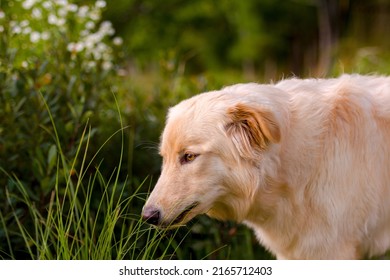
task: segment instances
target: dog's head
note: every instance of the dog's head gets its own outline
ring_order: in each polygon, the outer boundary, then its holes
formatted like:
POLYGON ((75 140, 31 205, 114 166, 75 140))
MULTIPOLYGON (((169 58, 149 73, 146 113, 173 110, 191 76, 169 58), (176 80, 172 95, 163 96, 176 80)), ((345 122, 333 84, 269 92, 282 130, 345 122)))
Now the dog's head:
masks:
MULTIPOLYGON (((268 154, 272 152, 270 147, 277 144, 281 138, 281 131, 278 118, 273 111, 276 96, 268 100, 272 90, 268 89, 269 93, 259 99, 260 93, 240 93, 234 86, 220 91, 205 93, 184 101, 169 110, 166 125, 161 138, 160 153, 163 158, 162 173, 155 187, 143 208, 142 218, 150 224, 162 227, 172 227, 184 224, 197 215, 205 213, 216 218, 242 220, 256 191, 256 187, 267 174, 263 174, 267 168, 260 168, 261 164, 266 163, 268 154), (259 103, 264 98, 264 104, 259 103)), ((259 86, 251 85, 258 90, 259 86)))

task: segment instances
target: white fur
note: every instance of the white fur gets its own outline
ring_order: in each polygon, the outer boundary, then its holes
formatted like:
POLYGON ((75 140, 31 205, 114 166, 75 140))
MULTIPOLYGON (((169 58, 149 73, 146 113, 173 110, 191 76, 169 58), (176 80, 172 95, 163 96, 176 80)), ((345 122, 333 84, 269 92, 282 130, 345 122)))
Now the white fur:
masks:
POLYGON ((161 141, 161 153, 164 159, 162 174, 145 207, 153 207, 161 212, 161 226, 176 226, 172 223, 190 204, 198 203, 177 225, 183 224, 195 216, 204 213, 219 219, 230 219, 245 223, 254 230, 260 242, 280 259, 354 259, 383 254, 390 248, 390 78, 372 76, 345 75, 335 79, 288 79, 273 85, 241 84, 198 95, 181 103, 170 109, 161 141), (187 152, 199 155, 191 162, 183 164, 182 158, 187 152))

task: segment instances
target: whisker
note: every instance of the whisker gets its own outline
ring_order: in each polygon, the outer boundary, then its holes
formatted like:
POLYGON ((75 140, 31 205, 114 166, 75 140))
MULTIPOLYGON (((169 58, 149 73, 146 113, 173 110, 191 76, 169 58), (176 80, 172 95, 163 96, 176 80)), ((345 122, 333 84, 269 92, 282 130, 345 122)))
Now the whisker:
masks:
POLYGON ((142 141, 142 142, 135 146, 135 148, 144 150, 148 150, 159 151, 159 143, 151 141, 142 141))

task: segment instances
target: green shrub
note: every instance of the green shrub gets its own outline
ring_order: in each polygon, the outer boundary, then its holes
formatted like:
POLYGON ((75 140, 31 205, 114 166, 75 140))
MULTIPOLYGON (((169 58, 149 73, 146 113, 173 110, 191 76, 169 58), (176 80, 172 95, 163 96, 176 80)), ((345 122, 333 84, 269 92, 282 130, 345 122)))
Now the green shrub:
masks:
MULTIPOLYGON (((20 239, 16 233, 15 220, 30 222, 27 213, 32 205, 40 213, 45 212, 50 204, 53 191, 60 196, 65 195, 66 174, 75 172, 81 163, 75 155, 85 138, 80 138, 88 120, 93 128, 89 133, 89 138, 99 133, 96 128, 99 123, 99 116, 104 109, 107 98, 112 100, 113 83, 117 77, 117 73, 121 39, 113 36, 114 30, 109 22, 101 20, 102 9, 106 6, 104 1, 97 1, 93 6, 80 6, 63 1, 25 0, 27 1, 1 1, 0 14, 0 141, 0 166, 2 170, 0 177, 0 196, 9 199, 0 201, 0 206, 4 228, 0 227, 0 243, 4 244, 5 237, 17 251, 20 239), (75 159, 74 170, 67 170, 65 165, 58 162, 59 155, 70 160, 75 159), (19 197, 22 188, 25 199, 29 199, 31 203, 11 203, 19 197), (50 114, 55 122, 56 132, 51 121, 50 114)), ((93 143, 89 145, 96 151, 101 143, 93 143)), ((120 127, 117 120, 118 127, 111 126, 111 133, 120 127)), ((6 255, 19 256, 2 249, 6 255)))
MULTIPOLYGON (((117 59, 112 40, 119 42, 119 38, 111 38, 114 31, 109 22, 101 22, 101 10, 105 5, 105 1, 97 1, 94 6, 79 6, 63 1, 47 1, 30 0, 26 1, 2 1, 2 15, 0 21, 1 30, 0 77, 1 77, 0 116, 2 120, 0 127, 0 166, 6 167, 19 177, 23 178, 34 188, 34 192, 46 195, 51 191, 55 172, 53 136, 47 111, 39 94, 42 93, 49 106, 55 120, 65 154, 70 155, 74 154, 77 146, 77 138, 81 129, 88 119, 93 123, 97 118, 103 99, 111 95, 111 79, 116 75, 117 59)), ((1 185, 5 185, 2 179, 1 185)))

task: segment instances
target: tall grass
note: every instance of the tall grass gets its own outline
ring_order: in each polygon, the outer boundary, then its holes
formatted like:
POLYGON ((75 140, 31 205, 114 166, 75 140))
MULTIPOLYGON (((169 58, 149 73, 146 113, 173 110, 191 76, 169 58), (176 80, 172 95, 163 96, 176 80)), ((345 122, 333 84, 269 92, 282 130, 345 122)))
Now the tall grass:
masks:
POLYGON ((10 236, 18 235, 24 243, 23 258, 40 259, 59 259, 63 260, 76 259, 148 259, 165 258, 171 246, 166 246, 162 252, 158 250, 160 242, 166 239, 163 231, 154 230, 144 225, 138 214, 133 213, 134 209, 131 205, 137 200, 142 200, 144 196, 140 191, 141 187, 145 184, 146 179, 131 196, 127 196, 125 190, 128 186, 127 180, 119 182, 119 174, 124 154, 124 127, 119 113, 121 128, 112 135, 92 157, 92 161, 87 161, 88 148, 92 140, 91 135, 91 128, 87 123, 80 137, 76 153, 73 159, 67 159, 62 149, 61 144, 53 117, 43 95, 41 96, 49 113, 53 129, 55 145, 49 153, 49 158, 55 158, 57 170, 55 182, 45 209, 38 209, 32 199, 25 184, 14 175, 0 167, 0 172, 7 176, 10 187, 17 191, 9 192, 6 187, 6 199, 11 208, 13 217, 5 217, 0 211, 0 222, 7 240, 8 254, 5 258, 15 259, 20 258, 20 252, 14 252, 10 236), (119 133, 122 139, 117 166, 109 178, 105 178, 99 170, 100 164, 93 166, 98 154, 104 146, 109 144, 111 138, 119 133), (7 229, 7 224, 11 220, 15 222, 19 231, 15 233, 7 229), (20 213, 21 208, 25 209, 27 213, 20 213))

